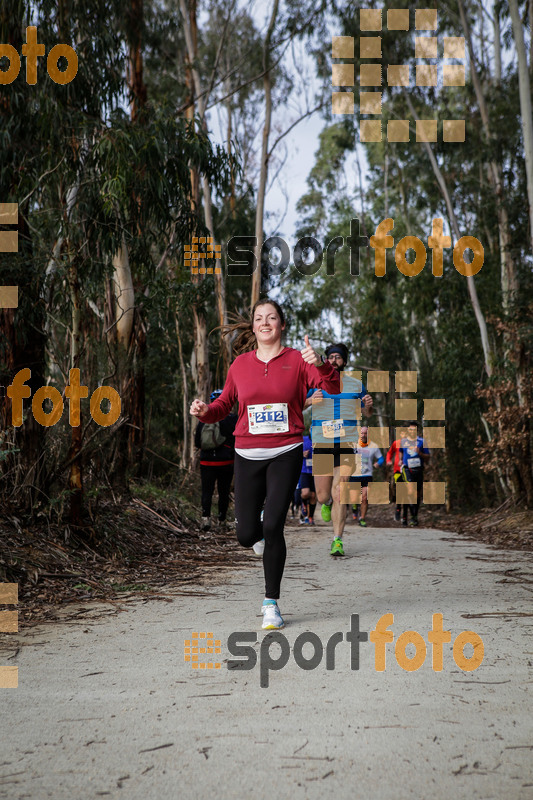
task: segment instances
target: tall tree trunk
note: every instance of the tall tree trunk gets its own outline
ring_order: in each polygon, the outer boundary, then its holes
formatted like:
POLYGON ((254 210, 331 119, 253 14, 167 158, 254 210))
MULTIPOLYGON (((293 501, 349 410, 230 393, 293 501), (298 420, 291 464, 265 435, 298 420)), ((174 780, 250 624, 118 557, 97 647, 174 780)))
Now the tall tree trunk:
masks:
POLYGON ((494 81, 495 85, 500 86, 501 84, 502 66, 501 45, 500 5, 500 0, 496 0, 493 4, 493 24, 494 46, 494 81))
MULTIPOLYGON (((508 312, 511 304, 517 296, 518 284, 514 263, 510 252, 511 238, 507 211, 504 199, 504 188, 501 170, 501 165, 493 159, 488 162, 488 175, 495 194, 498 223, 500 252, 502 299, 502 304, 505 312, 508 312)), ((477 101, 479 106, 483 129, 489 146, 493 136, 489 119, 488 108, 476 67, 476 59, 473 46, 470 26, 466 14, 463 0, 457 0, 462 24, 469 53, 471 75, 477 101)))
MULTIPOLYGON (((81 453, 82 439, 82 427, 81 406, 80 402, 80 413, 79 424, 71 426, 71 444, 67 458, 70 463, 69 479, 70 503, 70 523, 79 527, 82 522, 81 515, 83 500, 83 466, 81 453)), ((76 255, 72 253, 70 240, 68 244, 69 254, 68 281, 71 304, 71 340, 70 369, 75 370, 79 369, 81 346, 81 313, 80 290, 77 266, 76 255)))
MULTIPOLYGON (((197 50, 196 0, 189 0, 189 10, 187 10, 186 0, 179 0, 180 9, 182 17, 188 56, 187 68, 192 78, 193 87, 197 97, 198 113, 206 129, 206 112, 207 96, 203 92, 199 73, 195 66, 197 50)), ((192 310, 194 323, 194 348, 193 373, 197 397, 207 400, 209 392, 210 378, 208 356, 206 320, 203 311, 195 305, 192 310)), ((224 278, 220 259, 215 259, 215 269, 221 272, 215 272, 215 289, 217 313, 219 324, 223 325, 227 324, 227 313, 224 278)), ((212 213, 211 187, 205 175, 202 179, 203 199, 205 223, 214 242, 215 234, 212 213)), ((230 341, 224 340, 222 348, 224 367, 225 373, 229 367, 230 355, 230 341)), ((191 454, 195 451, 191 444, 191 454)))
POLYGON ((533 252, 533 122, 530 79, 528 69, 523 28, 518 7, 517 0, 508 0, 518 61, 519 94, 522 125, 529 209, 530 238, 531 248, 533 252))
MULTIPOLYGON (((492 376, 495 357, 488 336, 486 321, 480 305, 473 276, 466 276, 467 288, 479 330, 484 357, 484 364, 488 377, 492 376)), ((423 145, 429 159, 440 190, 446 205, 451 226, 456 242, 460 239, 461 235, 451 197, 443 174, 439 167, 429 142, 424 141, 423 145)), ((407 101, 411 112, 414 118, 419 119, 411 100, 407 95, 407 101)))
MULTIPOLYGON (((178 0, 183 24, 187 50, 186 69, 186 79, 189 90, 189 104, 188 114, 192 122, 196 106, 193 99, 197 98, 198 110, 201 117, 205 110, 205 101, 201 94, 200 79, 195 65, 197 54, 197 22, 196 13, 197 5, 196 0, 178 0)), ((210 382, 207 337, 207 324, 204 311, 197 303, 193 303, 191 307, 193 322, 193 353, 191 364, 195 396, 205 401, 208 399, 210 382)), ((199 202, 199 176, 196 169, 191 169, 191 211, 197 214, 199 202)), ((194 443, 192 425, 189 429, 189 467, 192 461, 194 450, 194 443)), ((193 284, 198 285, 204 280, 204 276, 197 274, 192 276, 193 284)))
POLYGON ((264 231, 264 208, 269 161, 269 140, 271 124, 272 110, 271 79, 270 72, 271 68, 270 47, 278 10, 279 0, 274 0, 269 25, 265 39, 263 50, 263 83, 265 98, 265 116, 263 128, 260 176, 257 195, 255 228, 256 246, 256 268, 252 276, 251 309, 260 297, 263 268, 262 270, 261 254, 264 231))
MULTIPOLYGON (((141 473, 144 448, 144 424, 145 388, 144 365, 146 345, 146 331, 141 308, 135 306, 135 288, 141 288, 130 263, 126 242, 123 236, 122 245, 113 258, 116 307, 116 328, 119 381, 123 412, 128 421, 119 432, 117 439, 118 454, 116 476, 119 483, 123 483, 127 466, 137 474, 141 473)), ((127 17, 128 61, 127 70, 131 121, 142 126, 147 93, 143 77, 143 37, 144 17, 143 0, 130 0, 127 17)), ((143 234, 140 230, 130 232, 133 236, 143 234)), ((135 197, 140 208, 142 197, 135 197)))
POLYGON ((190 464, 190 440, 189 442, 191 423, 190 425, 188 383, 183 352, 181 333, 179 321, 179 314, 175 313, 175 325, 178 348, 181 378, 182 380, 182 403, 183 425, 183 445, 180 457, 180 467, 185 468, 190 464))

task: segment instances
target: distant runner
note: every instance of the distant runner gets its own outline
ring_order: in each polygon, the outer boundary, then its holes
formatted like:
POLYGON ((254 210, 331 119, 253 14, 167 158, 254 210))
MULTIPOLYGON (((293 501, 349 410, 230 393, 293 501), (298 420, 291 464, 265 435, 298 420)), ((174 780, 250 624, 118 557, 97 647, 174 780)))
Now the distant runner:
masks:
MULTIPOLYGON (((418 526, 418 511, 422 496, 424 465, 428 463, 430 458, 429 450, 424 447, 423 438, 418 436, 418 430, 417 423, 413 421, 408 424, 407 437, 401 441, 401 445, 403 452, 403 465, 402 472, 405 481, 409 482, 409 496, 411 501, 409 507, 411 518, 409 522, 409 526, 418 526)), ((407 506, 403 505, 402 525, 407 526, 407 506)))
MULTIPOLYGON (((405 438, 407 434, 407 429, 403 426, 399 428, 399 438, 394 441, 388 451, 386 457, 386 465, 392 467, 393 473, 393 491, 395 491, 395 487, 398 482, 403 482, 404 478, 402 473, 403 459, 403 455, 401 445, 401 440, 405 438)), ((395 513, 394 517, 396 522, 400 522, 401 516, 401 504, 396 503, 395 513)))
MULTIPOLYGON (((340 503, 340 483, 349 479, 355 467, 355 456, 350 441, 356 440, 359 422, 357 418, 356 401, 360 400, 363 414, 368 417, 372 414, 373 400, 360 380, 347 376, 343 376, 343 391, 338 394, 330 394, 326 391, 317 390, 310 393, 306 406, 319 402, 318 415, 313 408, 312 435, 314 455, 331 456, 333 475, 324 472, 320 475, 321 466, 315 466, 313 470, 318 500, 322 503, 321 516, 324 521, 333 521, 334 537, 330 552, 331 556, 344 556, 342 537, 349 505, 340 503)), ((339 374, 344 370, 348 360, 348 349, 344 343, 330 345, 326 350, 326 356, 339 374)))
POLYGON ((374 442, 368 441, 368 426, 362 425, 360 429, 360 434, 358 442, 354 449, 355 454, 361 458, 361 470, 356 473, 350 478, 350 482, 360 483, 361 487, 361 503, 359 519, 359 525, 363 527, 367 527, 366 518, 366 514, 368 507, 368 485, 373 479, 373 468, 384 464, 384 458, 380 450, 374 442))
MULTIPOLYGON (((234 470, 234 438, 233 434, 237 420, 237 415, 229 414, 225 419, 211 425, 207 425, 202 422, 198 422, 195 432, 195 445, 200 451, 200 468, 202 492, 201 496, 202 512, 202 530, 209 530, 211 523, 210 519, 213 494, 216 484, 218 492, 218 518, 219 524, 225 522, 229 503, 230 491, 234 470)), ((213 401, 222 394, 222 390, 214 390, 209 399, 213 401)))
POLYGON ((301 494, 302 505, 305 511, 304 520, 304 524, 314 525, 314 514, 316 506, 316 494, 315 483, 312 471, 312 442, 310 436, 303 436, 303 463, 299 483, 301 494))

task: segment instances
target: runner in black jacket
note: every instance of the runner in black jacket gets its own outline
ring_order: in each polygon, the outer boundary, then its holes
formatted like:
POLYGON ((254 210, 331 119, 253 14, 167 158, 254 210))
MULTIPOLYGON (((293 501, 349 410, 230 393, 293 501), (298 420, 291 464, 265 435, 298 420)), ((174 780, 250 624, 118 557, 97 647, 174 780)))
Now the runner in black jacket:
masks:
MULTIPOLYGON (((202 528, 207 531, 210 527, 210 519, 212 499, 216 483, 218 490, 218 522, 225 522, 229 503, 229 497, 234 469, 234 431, 238 415, 230 414, 219 422, 220 434, 225 437, 225 441, 217 447, 208 449, 202 448, 202 431, 205 423, 199 422, 195 431, 195 445, 200 451, 200 462, 202 493, 202 528)), ((210 397, 211 402, 221 395, 222 390, 215 390, 210 397)))

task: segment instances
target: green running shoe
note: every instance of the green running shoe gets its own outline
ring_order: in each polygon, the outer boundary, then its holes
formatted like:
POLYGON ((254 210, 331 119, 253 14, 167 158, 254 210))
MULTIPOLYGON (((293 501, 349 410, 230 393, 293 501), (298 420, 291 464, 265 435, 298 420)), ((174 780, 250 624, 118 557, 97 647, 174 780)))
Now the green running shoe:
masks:
POLYGON ((343 545, 341 539, 335 538, 333 541, 330 552, 331 556, 344 556, 343 545))
POLYGON ((321 515, 322 519, 326 522, 330 522, 331 520, 331 505, 326 504, 322 504, 321 511, 321 515))
POLYGON ((367 524, 365 520, 363 519, 359 519, 359 525, 363 527, 367 527, 367 524))

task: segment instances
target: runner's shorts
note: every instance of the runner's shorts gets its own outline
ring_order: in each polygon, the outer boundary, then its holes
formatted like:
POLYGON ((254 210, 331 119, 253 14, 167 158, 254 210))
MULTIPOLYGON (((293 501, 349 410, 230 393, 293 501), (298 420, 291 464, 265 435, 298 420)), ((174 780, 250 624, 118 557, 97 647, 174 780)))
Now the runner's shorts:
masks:
POLYGON ((299 484, 300 489, 308 489, 312 492, 316 491, 315 485, 314 478, 312 473, 301 473, 300 477, 299 484))
POLYGON ((318 443, 313 445, 313 475, 318 476, 333 475, 333 468, 342 467, 342 471, 346 474, 350 475, 356 470, 356 457, 352 446, 345 444, 326 444, 318 443))

